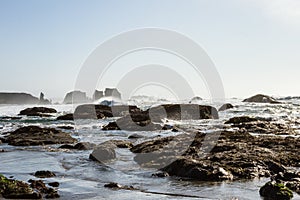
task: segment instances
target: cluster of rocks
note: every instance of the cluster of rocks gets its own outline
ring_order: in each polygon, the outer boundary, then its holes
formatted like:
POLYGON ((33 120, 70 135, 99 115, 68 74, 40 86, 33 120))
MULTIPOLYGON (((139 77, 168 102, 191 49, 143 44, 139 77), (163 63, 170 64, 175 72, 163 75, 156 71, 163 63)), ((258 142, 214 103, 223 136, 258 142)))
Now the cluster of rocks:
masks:
MULTIPOLYGON (((59 187, 59 183, 57 182, 50 182, 47 184, 51 187, 47 187, 43 180, 35 180, 29 179, 28 183, 21 181, 13 179, 10 179, 0 174, 0 198, 3 197, 3 198, 12 199, 41 199, 45 198, 48 199, 59 198, 60 196, 58 193, 57 188, 59 187)), ((52 172, 48 171, 37 171, 34 175, 39 178, 49 178, 54 176, 56 175, 52 172)))

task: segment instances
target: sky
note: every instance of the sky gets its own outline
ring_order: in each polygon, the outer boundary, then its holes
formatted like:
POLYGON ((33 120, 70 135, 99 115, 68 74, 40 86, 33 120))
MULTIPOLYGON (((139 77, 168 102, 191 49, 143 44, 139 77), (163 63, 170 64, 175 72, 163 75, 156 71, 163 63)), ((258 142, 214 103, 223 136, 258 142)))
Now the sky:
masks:
MULTIPOLYGON (((280 96, 300 95, 298 88, 300 84, 300 0, 158 0, 51 0, 0 0, 0 91, 25 92, 38 96, 40 92, 44 92, 47 98, 60 99, 64 97, 67 92, 74 90, 77 78, 83 65, 93 51, 106 40, 126 31, 147 27, 154 27, 176 31, 190 38, 202 47, 213 62, 222 80, 226 97, 248 97, 258 93, 280 96)), ((178 71, 189 71, 189 66, 185 64, 179 65, 181 61, 169 55, 143 52, 143 55, 135 54, 123 58, 116 62, 103 82, 98 84, 99 89, 106 87, 114 87, 122 77, 119 72, 126 72, 126 67, 135 64, 166 63, 178 71)), ((186 75, 185 77, 191 84, 197 95, 205 97, 209 94, 204 82, 198 84, 186 75)), ((156 90, 157 94, 162 95, 165 91, 156 90)), ((147 91, 146 86, 139 91, 147 91)))

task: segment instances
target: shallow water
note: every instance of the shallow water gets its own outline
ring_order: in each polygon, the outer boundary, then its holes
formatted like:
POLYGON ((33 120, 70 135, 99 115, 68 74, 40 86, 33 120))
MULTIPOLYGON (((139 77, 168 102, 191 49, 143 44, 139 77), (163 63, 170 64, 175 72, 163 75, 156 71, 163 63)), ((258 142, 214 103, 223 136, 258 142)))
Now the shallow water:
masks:
MULTIPOLYGON (((268 181, 268 179, 259 179, 251 181, 241 181, 216 183, 212 182, 200 182, 188 180, 183 180, 175 177, 159 178, 150 177, 155 170, 142 168, 133 161, 133 155, 128 149, 117 149, 117 160, 110 162, 105 167, 88 159, 91 151, 57 151, 56 145, 49 147, 13 147, 8 145, 2 144, 0 148, 8 151, 0 154, 0 173, 9 176, 14 176, 14 178, 26 181, 30 179, 35 179, 33 172, 40 170, 47 170, 54 171, 57 176, 53 178, 45 179, 45 182, 57 181, 60 183, 59 192, 62 199, 196 199, 189 197, 177 197, 169 195, 155 194, 146 193, 138 191, 114 190, 103 188, 104 184, 111 182, 116 182, 126 185, 131 185, 147 192, 152 192, 198 196, 198 199, 261 199, 258 192, 260 187, 268 181)), ((298 130, 299 126, 300 114, 300 109, 299 102, 288 102, 280 105, 258 104, 246 104, 237 99, 231 99, 226 102, 230 102, 239 107, 219 113, 221 119, 217 120, 194 120, 181 122, 171 121, 168 123, 174 123, 186 128, 196 128, 200 130, 209 132, 223 127, 223 123, 231 117, 245 115, 256 116, 275 119, 279 122, 290 123, 298 130)), ((101 131, 101 126, 108 123, 111 120, 81 120, 73 122, 65 121, 54 121, 55 117, 63 113, 71 112, 74 108, 72 105, 51 105, 60 112, 49 119, 29 117, 21 120, 0 120, 0 134, 4 133, 25 125, 32 125, 56 127, 68 125, 75 126, 76 131, 68 131, 75 137, 82 141, 98 143, 113 139, 120 139, 125 140, 134 132, 120 131, 101 131)), ((21 106, 0 106, 0 116, 17 116, 20 110, 32 106, 25 105, 21 106)), ((137 142, 146 138, 152 138, 158 135, 165 136, 177 134, 169 131, 160 131, 158 132, 139 132, 144 138, 137 140, 137 142)), ((151 105, 151 102, 142 102, 145 107, 151 105)), ((201 104, 209 104, 209 101, 202 101, 201 104)), ((294 199, 300 199, 296 193, 294 199)))

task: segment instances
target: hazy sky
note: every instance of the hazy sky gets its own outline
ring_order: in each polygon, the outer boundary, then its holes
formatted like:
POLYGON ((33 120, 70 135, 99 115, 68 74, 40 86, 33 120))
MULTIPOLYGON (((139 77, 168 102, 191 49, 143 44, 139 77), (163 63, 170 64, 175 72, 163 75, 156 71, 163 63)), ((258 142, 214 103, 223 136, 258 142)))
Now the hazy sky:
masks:
MULTIPOLYGON (((170 29, 186 35, 201 45, 213 61, 222 79, 225 91, 226 97, 246 97, 258 93, 263 93, 273 95, 300 95, 298 88, 300 84, 300 0, 294 0, 134 0, 27 0, 0 0, 0 65, 1 69, 0 78, 0 91, 24 91, 36 95, 42 90, 48 98, 63 97, 65 93, 73 90, 76 78, 82 65, 92 51, 105 40, 121 32, 144 27, 154 27, 170 29)), ((205 96, 205 92, 198 96, 205 96)))

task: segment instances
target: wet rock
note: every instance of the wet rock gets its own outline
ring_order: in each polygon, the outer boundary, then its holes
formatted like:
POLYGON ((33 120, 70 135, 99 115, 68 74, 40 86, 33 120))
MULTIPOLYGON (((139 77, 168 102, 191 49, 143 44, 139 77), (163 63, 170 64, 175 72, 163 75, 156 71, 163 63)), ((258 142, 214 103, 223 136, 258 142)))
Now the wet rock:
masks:
POLYGON ((59 185, 59 182, 52 182, 48 183, 49 186, 54 187, 59 187, 60 183, 59 185))
POLYGON ((173 120, 188 120, 195 119, 193 120, 202 119, 218 119, 218 113, 217 109, 211 106, 207 106, 195 104, 166 104, 150 108, 149 112, 151 113, 152 120, 160 120, 165 118, 173 120))
POLYGON ((230 171, 226 170, 223 168, 218 166, 214 166, 208 165, 204 162, 201 162, 190 159, 179 159, 162 169, 164 171, 171 175, 175 175, 177 176, 195 179, 202 181, 213 181, 232 180, 233 176, 230 171))
POLYGON ((26 183, 21 181, 10 179, 7 178, 0 174, 0 197, 1 195, 5 198, 12 199, 39 199, 41 198, 41 194, 34 192, 30 186, 26 183))
POLYGON ((52 116, 48 114, 51 113, 57 113, 57 111, 56 110, 52 108, 40 107, 35 107, 31 108, 28 108, 24 110, 20 111, 19 115, 34 116, 47 117, 52 116))
POLYGON ((239 116, 241 117, 236 117, 230 118, 227 122, 226 120, 225 124, 236 124, 245 123, 249 122, 258 121, 258 119, 252 117, 246 116, 239 116))
POLYGON ((293 194, 291 190, 289 189, 283 184, 272 182, 271 181, 267 183, 262 187, 260 188, 259 192, 262 197, 268 198, 274 200, 289 200, 293 198, 293 194))
POLYGON ((116 189, 131 190, 139 190, 137 189, 132 186, 128 186, 119 184, 119 183, 112 182, 104 185, 105 188, 116 189))
POLYGON ((141 110, 135 106, 119 105, 112 106, 102 105, 88 104, 84 104, 86 105, 81 105, 76 108, 74 113, 74 117, 77 119, 100 119, 112 117, 122 117, 131 113, 140 112, 141 110))
POLYGON ((35 172, 34 176, 35 176, 39 178, 48 178, 55 177, 56 176, 54 172, 48 171, 39 171, 35 172))
POLYGON ((298 152, 300 147, 300 138, 286 138, 275 136, 252 136, 245 130, 240 130, 236 131, 218 131, 207 134, 201 132, 197 133, 191 142, 185 146, 181 146, 184 139, 181 138, 183 134, 171 137, 158 138, 135 145, 131 150, 135 155, 134 160, 142 166, 151 167, 163 166, 159 169, 166 172, 172 176, 180 176, 202 180, 207 179, 217 180, 226 179, 231 180, 231 173, 233 179, 250 179, 262 177, 268 177, 279 172, 285 172, 286 166, 296 167, 300 165, 299 161, 300 157, 298 152), (180 150, 184 151, 174 158, 174 153, 180 150), (214 145, 211 150, 207 144, 214 145), (196 173, 200 176, 196 176, 190 175, 196 173), (206 150, 210 154, 204 154, 206 150))
POLYGON ((94 148, 95 148, 96 144, 91 143, 87 142, 79 142, 81 143, 76 143, 78 144, 74 145, 74 149, 81 150, 90 150, 94 148))
POLYGON ((117 130, 136 131, 155 131, 163 129, 161 125, 152 123, 147 112, 138 112, 140 113, 136 113, 129 115, 128 115, 117 120, 115 121, 117 122, 111 122, 107 125, 102 128, 102 130, 117 130))
POLYGON ((248 102, 263 103, 269 103, 276 104, 281 103, 277 101, 273 98, 269 96, 260 94, 258 94, 256 95, 251 97, 244 100, 242 101, 244 102, 248 102))
POLYGON ((234 108, 234 106, 232 104, 228 103, 227 103, 223 105, 219 108, 218 112, 219 111, 223 111, 234 108))
POLYGON ((27 126, 18 129, 13 132, 12 131, 9 135, 5 137, 6 143, 7 141, 9 145, 20 146, 42 145, 55 144, 72 143, 76 142, 76 139, 72 138, 70 134, 62 132, 53 128, 43 128, 36 126, 27 126))
POLYGON ((57 117, 57 120, 74 120, 73 114, 72 113, 68 113, 70 114, 67 114, 60 116, 57 117))
POLYGON ((31 188, 35 189, 43 193, 47 193, 48 189, 48 188, 42 180, 34 180, 30 179, 28 182, 30 183, 31 188))
POLYGON ((61 198, 60 197, 60 196, 56 190, 52 188, 49 188, 45 197, 47 199, 61 198))
POLYGON ((90 157, 89 157, 91 160, 99 162, 103 164, 108 161, 112 160, 116 158, 115 148, 117 148, 117 147, 113 142, 107 141, 109 142, 105 142, 98 145, 97 146, 90 155, 90 157))

